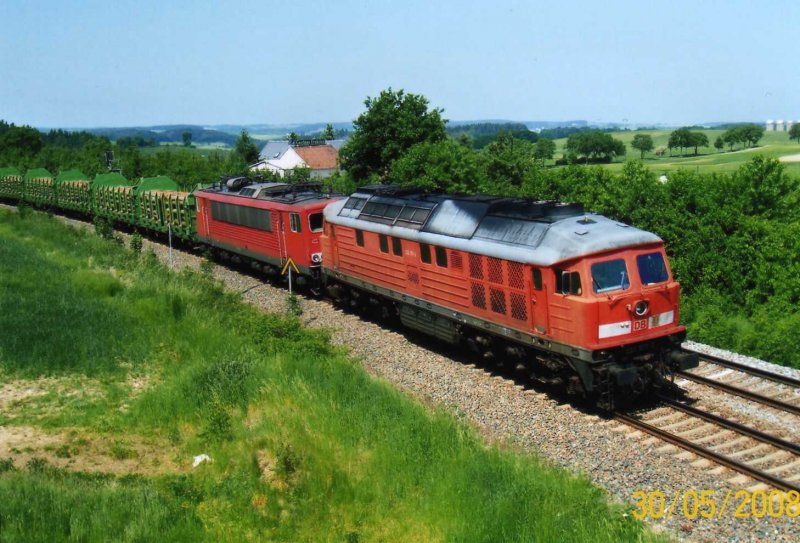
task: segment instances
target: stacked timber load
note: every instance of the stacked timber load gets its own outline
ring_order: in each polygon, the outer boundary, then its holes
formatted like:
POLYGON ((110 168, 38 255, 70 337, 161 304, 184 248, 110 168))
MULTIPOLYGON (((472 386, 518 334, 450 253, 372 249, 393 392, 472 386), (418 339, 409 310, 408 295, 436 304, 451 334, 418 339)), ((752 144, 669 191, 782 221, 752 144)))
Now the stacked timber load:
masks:
POLYGON ((55 180, 56 186, 56 198, 59 207, 91 214, 92 209, 91 190, 91 182, 89 177, 78 170, 73 169, 60 172, 55 180))
POLYGON ((137 199, 138 225, 164 232, 170 231, 182 238, 191 238, 194 233, 194 222, 195 210, 194 199, 191 193, 180 191, 176 182, 165 176, 142 178, 136 187, 137 199))
POLYGON ((135 224, 135 192, 131 182, 119 173, 113 172, 102 174, 98 174, 92 182, 95 214, 107 218, 132 224, 135 224))
POLYGON ((25 190, 24 199, 31 203, 41 205, 55 205, 55 199, 54 176, 46 169, 42 168, 29 169, 25 176, 25 190))
POLYGON ((0 168, 0 198, 6 198, 18 200, 23 198, 24 192, 23 175, 18 169, 11 167, 4 168, 0 168))

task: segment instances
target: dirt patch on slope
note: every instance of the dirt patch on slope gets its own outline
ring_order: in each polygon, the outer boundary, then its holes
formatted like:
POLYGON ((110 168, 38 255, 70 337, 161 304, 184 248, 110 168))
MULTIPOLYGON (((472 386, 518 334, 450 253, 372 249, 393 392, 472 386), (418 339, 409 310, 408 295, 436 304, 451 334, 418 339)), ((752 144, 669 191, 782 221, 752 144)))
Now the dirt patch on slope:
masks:
POLYGON ((74 471, 112 473, 118 475, 132 474, 151 475, 184 471, 190 467, 191 458, 181 459, 177 450, 161 440, 147 439, 129 435, 122 438, 111 436, 97 436, 76 429, 60 432, 45 432, 32 426, 0 426, 0 460, 11 460, 17 468, 22 468, 33 459, 40 458, 54 466, 74 471))

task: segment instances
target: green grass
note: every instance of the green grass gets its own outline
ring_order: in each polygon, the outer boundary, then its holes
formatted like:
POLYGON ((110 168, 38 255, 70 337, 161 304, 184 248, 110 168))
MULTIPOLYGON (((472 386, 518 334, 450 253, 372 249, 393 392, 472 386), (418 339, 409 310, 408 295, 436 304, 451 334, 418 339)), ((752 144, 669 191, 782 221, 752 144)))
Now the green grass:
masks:
MULTIPOLYGON (((717 172, 733 172, 757 154, 775 158, 788 155, 800 154, 800 144, 789 140, 788 132, 765 132, 757 148, 743 149, 741 145, 736 145, 734 152, 728 152, 727 145, 724 152, 717 152, 713 145, 716 138, 724 133, 724 130, 712 129, 710 130, 699 130, 707 135, 711 148, 699 148, 699 156, 693 156, 694 149, 685 149, 686 156, 678 156, 678 150, 673 151, 674 156, 670 157, 668 150, 663 157, 657 157, 651 152, 645 154, 644 164, 658 173, 668 173, 681 168, 694 169, 702 173, 717 172)), ((666 148, 671 130, 643 130, 641 131, 621 131, 609 133, 627 145, 627 155, 611 163, 601 166, 616 172, 620 171, 626 161, 640 158, 640 152, 632 148, 630 144, 636 134, 648 134, 652 136, 656 150, 660 147, 666 148)), ((794 175, 800 175, 800 163, 785 163, 788 172, 794 175)), ((561 157, 566 141, 566 137, 556 140, 557 149, 556 157, 561 157)))
MULTIPOLYGON (((62 393, 47 394, 11 414, 7 423, 32 425, 52 431, 76 428, 105 442, 114 460, 137 458, 136 441, 141 436, 167 443, 188 466, 185 473, 122 477, 67 473, 39 461, 17 471, 0 463, 0 540, 82 540, 471 541, 650 541, 656 537, 624 514, 625 506, 608 506, 604 493, 582 478, 568 474, 513 448, 486 444, 475 431, 444 410, 427 408, 366 374, 362 367, 331 346, 324 333, 305 330, 294 317, 258 313, 200 273, 171 274, 153 259, 35 213, 25 218, 0 210, 0 302, 5 333, 0 336, 0 384, 47 374, 69 388, 90 378, 101 393, 89 394, 76 401, 60 401, 62 393), (198 453, 207 453, 214 460, 191 471, 187 463, 198 453), (129 384, 135 376, 151 384, 137 395, 129 384)), ((80 446, 52 447, 54 457, 72 459, 82 454, 80 446)))

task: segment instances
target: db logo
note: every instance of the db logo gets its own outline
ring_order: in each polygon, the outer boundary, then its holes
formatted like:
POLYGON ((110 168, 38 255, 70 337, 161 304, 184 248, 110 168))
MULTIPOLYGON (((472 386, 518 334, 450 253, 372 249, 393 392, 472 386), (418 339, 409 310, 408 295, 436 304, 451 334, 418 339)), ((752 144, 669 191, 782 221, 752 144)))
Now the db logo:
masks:
POLYGON ((648 323, 647 319, 641 319, 643 320, 638 320, 634 321, 633 326, 633 330, 636 331, 646 330, 648 327, 648 323))

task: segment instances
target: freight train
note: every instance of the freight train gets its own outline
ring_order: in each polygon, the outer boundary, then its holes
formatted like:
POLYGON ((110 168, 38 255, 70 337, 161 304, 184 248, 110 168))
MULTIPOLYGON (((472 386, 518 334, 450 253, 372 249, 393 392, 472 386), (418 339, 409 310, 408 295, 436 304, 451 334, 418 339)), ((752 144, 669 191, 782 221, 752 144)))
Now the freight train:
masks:
POLYGON ((0 170, 0 198, 77 211, 156 232, 165 232, 212 249, 223 257, 246 262, 270 275, 292 263, 298 273, 296 282, 347 306, 398 320, 405 326, 452 345, 465 345, 484 357, 526 368, 540 381, 562 385, 570 393, 589 398, 603 409, 614 409, 621 399, 645 396, 668 383, 674 372, 697 366, 697 356, 679 349, 686 333, 679 323, 679 285, 672 276, 662 240, 656 235, 584 210, 580 205, 502 197, 431 194, 415 189, 381 185, 364 187, 348 197, 324 193, 319 186, 256 182, 246 178, 230 178, 192 192, 181 192, 168 177, 147 178, 133 184, 118 174, 103 174, 90 181, 74 170, 54 177, 43 169, 22 173, 9 169, 0 170))

